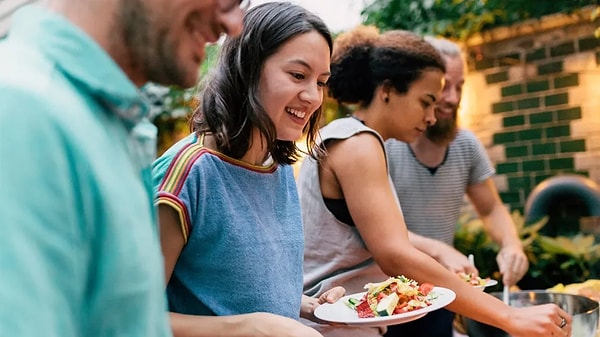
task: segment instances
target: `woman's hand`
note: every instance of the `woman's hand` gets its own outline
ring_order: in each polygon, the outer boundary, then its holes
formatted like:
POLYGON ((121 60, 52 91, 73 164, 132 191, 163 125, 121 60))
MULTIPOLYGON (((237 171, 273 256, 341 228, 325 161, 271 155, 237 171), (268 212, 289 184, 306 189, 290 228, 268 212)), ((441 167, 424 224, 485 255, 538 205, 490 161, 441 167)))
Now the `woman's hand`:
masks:
POLYGON ((324 303, 333 303, 335 302, 345 295, 345 288, 338 286, 327 291, 322 294, 317 298, 315 298, 303 295, 302 298, 301 310, 300 317, 319 323, 326 323, 314 317, 314 312, 316 308, 320 305, 324 303))
POLYGON ((225 316, 202 316, 173 313, 170 314, 172 328, 174 337, 323 337, 319 332, 294 319, 270 313, 262 312, 225 316))
POLYGON ((572 316, 554 304, 545 304, 521 308, 512 308, 513 311, 509 318, 509 326, 506 330, 512 337, 567 337, 571 336, 572 326, 572 316))
POLYGON ((246 336, 259 337, 323 337, 319 332, 295 320, 289 318, 268 313, 264 313, 254 313, 245 315, 248 319, 246 326, 250 328, 250 330, 246 336))

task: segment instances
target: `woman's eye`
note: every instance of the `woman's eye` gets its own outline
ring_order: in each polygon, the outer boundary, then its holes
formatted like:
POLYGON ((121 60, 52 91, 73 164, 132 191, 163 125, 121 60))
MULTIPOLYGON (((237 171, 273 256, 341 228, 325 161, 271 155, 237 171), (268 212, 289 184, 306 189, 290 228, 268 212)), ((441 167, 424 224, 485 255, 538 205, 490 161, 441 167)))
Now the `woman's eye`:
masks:
POLYGON ((300 80, 304 79, 304 75, 299 73, 291 73, 291 74, 295 79, 300 80))
POLYGON ((328 84, 327 83, 322 81, 318 81, 317 83, 319 87, 324 87, 328 84))
POLYGON ((422 101, 422 106, 425 108, 427 108, 431 106, 431 103, 427 101, 422 101))

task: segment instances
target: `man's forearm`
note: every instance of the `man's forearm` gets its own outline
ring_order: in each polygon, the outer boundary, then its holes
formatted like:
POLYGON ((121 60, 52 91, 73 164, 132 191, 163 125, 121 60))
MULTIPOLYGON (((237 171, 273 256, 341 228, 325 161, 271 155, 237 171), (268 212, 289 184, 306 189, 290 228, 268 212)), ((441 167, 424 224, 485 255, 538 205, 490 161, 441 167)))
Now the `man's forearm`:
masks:
POLYGON ((433 239, 422 236, 411 231, 408 231, 408 237, 411 244, 421 251, 435 259, 438 260, 439 256, 441 253, 440 245, 445 243, 433 239))
POLYGON ((501 204, 497 204, 489 214, 481 217, 485 227, 492 240, 497 243, 501 247, 505 247, 510 246, 521 247, 521 242, 514 223, 507 209, 501 204))

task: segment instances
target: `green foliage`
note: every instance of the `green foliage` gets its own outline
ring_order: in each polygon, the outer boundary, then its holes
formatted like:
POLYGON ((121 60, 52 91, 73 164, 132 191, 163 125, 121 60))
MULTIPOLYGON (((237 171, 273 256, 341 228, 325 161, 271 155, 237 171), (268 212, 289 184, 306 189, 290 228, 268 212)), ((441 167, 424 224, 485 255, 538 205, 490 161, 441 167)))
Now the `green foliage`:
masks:
MULTIPOLYGON (((530 268, 525 276, 518 284, 522 289, 544 289, 549 288, 561 282, 565 284, 582 282, 590 278, 600 278, 599 266, 600 262, 600 244, 596 243, 593 235, 585 235, 579 234, 569 237, 562 236, 552 237, 541 235, 540 231, 547 222, 548 218, 543 218, 534 223, 526 224, 524 218, 519 212, 515 211, 511 214, 530 264, 530 268)), ((483 224, 478 218, 473 219, 470 215, 464 215, 459 221, 455 238, 455 247, 465 255, 472 254, 477 258, 474 259, 481 276, 489 276, 497 280, 501 279, 496 261, 496 257, 499 248, 484 231, 483 224)))
MULTIPOLYGON (((173 86, 165 87, 153 84, 146 85, 142 90, 152 104, 152 110, 151 115, 152 121, 158 128, 157 152, 159 155, 180 139, 188 134, 190 131, 188 122, 189 118, 199 103, 197 97, 202 81, 198 85, 190 88, 181 88, 173 86)), ((220 49, 218 44, 206 45, 205 52, 205 58, 200 68, 200 78, 203 79, 207 77, 216 64, 220 49)))
POLYGON ((527 1, 519 0, 375 0, 372 4, 366 7, 362 12, 365 24, 372 24, 383 30, 398 29, 410 30, 416 33, 442 36, 460 40, 464 40, 476 33, 499 26, 511 24, 532 18, 536 18, 555 13, 568 13, 594 3, 598 4, 598 0, 531 0, 527 1))
POLYGON ((144 87, 143 91, 152 104, 151 118, 153 123, 157 126, 158 131, 157 148, 157 154, 161 154, 174 143, 189 133, 188 121, 189 117, 197 105, 197 101, 195 98, 197 88, 182 89, 177 87, 165 87, 151 84, 144 87))
POLYGON ((216 66, 217 61, 220 49, 220 45, 216 44, 211 44, 206 46, 205 51, 205 59, 201 65, 200 72, 200 77, 203 78, 216 66))
POLYGON ((529 281, 542 285, 543 288, 547 288, 559 283, 565 284, 582 282, 590 278, 598 278, 600 274, 597 266, 600 261, 600 245, 595 243, 594 235, 589 235, 578 234, 571 237, 564 237, 560 236, 555 238, 540 236, 539 238, 531 248, 530 261, 531 266, 528 275, 529 281))

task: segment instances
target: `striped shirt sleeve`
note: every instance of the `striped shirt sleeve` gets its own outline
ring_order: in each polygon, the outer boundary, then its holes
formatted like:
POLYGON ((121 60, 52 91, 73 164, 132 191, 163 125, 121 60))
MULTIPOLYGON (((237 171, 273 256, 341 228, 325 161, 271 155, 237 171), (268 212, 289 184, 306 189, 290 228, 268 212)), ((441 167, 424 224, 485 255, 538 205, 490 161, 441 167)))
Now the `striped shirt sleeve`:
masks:
POLYGON ((194 162, 199 158, 204 151, 204 149, 200 144, 192 143, 187 145, 180 150, 172 157, 161 157, 153 164, 153 173, 155 188, 155 205, 167 205, 176 211, 178 215, 185 244, 188 240, 192 225, 192 216, 194 212, 193 207, 194 203, 189 197, 195 193, 187 193, 186 189, 195 188, 195 183, 190 175, 194 162))

